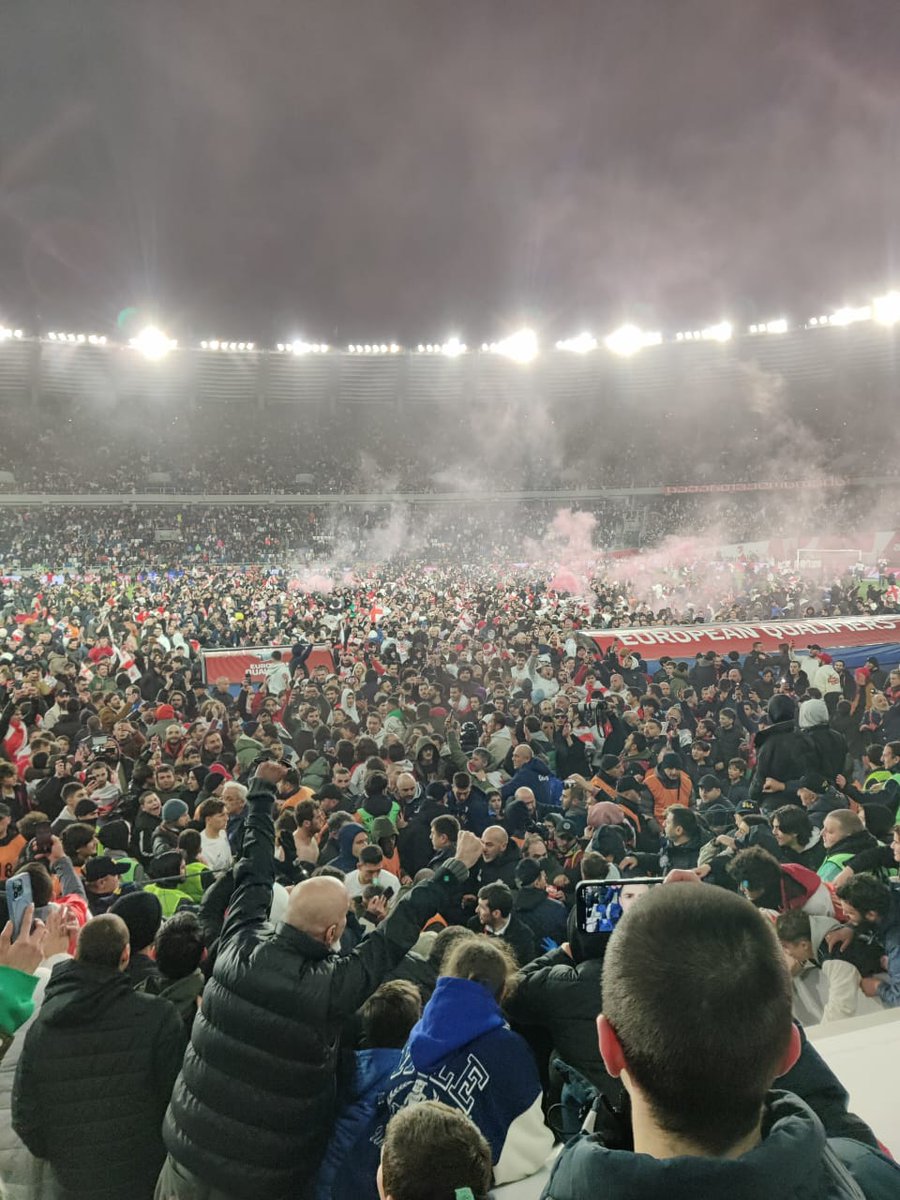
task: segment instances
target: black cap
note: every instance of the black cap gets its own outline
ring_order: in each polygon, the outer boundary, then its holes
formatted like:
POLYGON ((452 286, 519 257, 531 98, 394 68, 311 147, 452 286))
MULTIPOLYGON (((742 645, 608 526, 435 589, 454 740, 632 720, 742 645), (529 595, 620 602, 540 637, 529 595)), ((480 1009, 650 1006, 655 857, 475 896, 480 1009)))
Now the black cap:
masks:
POLYGON ((557 826, 557 836, 562 836, 576 841, 579 836, 579 831, 575 823, 569 820, 562 820, 557 826))
POLYGON ((100 879, 112 875, 124 875, 129 869, 130 864, 116 861, 105 855, 89 857, 83 869, 83 876, 86 882, 95 882, 100 879))
POLYGON ((820 773, 814 772, 809 772, 802 777, 799 783, 798 787, 818 794, 822 793, 827 786, 825 778, 820 773))
POLYGON ((544 871, 539 863, 532 859, 523 859, 517 864, 515 874, 516 880, 520 887, 527 887, 533 885, 544 871))
POLYGON ((721 781, 713 774, 706 774, 699 779, 699 788, 702 790, 708 790, 716 788, 721 789, 721 781))
POLYGON ((740 802, 736 807, 735 811, 736 815, 760 815, 760 807, 754 800, 747 799, 740 802))

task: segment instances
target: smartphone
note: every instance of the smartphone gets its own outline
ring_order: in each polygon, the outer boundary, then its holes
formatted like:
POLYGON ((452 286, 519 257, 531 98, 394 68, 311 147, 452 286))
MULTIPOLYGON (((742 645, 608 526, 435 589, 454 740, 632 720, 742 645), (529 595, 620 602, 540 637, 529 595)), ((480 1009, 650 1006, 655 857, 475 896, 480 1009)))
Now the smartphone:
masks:
POLYGON ((52 840, 53 836, 50 821, 44 821, 34 826, 34 833, 35 849, 38 854, 49 854, 52 849, 52 840))
POLYGON ((92 736, 90 742, 92 751, 105 750, 108 739, 106 735, 101 735, 99 736, 92 736))
POLYGON ((22 927, 25 911, 33 902, 31 880, 27 873, 12 876, 7 882, 6 893, 9 916, 13 926, 13 941, 17 938, 22 927))
POLYGON ((575 894, 577 928, 584 933, 595 933, 612 932, 621 917, 631 904, 635 903, 653 887, 663 883, 661 878, 642 877, 633 879, 610 881, 582 880, 577 882, 575 894))

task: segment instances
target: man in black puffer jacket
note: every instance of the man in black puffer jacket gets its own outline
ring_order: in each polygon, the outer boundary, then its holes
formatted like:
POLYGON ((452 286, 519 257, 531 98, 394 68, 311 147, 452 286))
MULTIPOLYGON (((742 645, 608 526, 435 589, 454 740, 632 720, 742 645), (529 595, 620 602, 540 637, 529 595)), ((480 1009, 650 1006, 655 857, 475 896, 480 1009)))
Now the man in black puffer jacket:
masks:
POLYGON ((568 917, 568 942, 528 964, 517 973, 515 986, 504 1002, 504 1009, 511 1020, 522 1027, 541 1027, 549 1032, 554 1052, 563 1065, 575 1070, 599 1091, 618 1101, 622 1087, 607 1074, 599 1050, 596 1021, 602 1009, 601 985, 603 956, 610 937, 609 932, 586 934, 579 930, 574 908, 568 917))
POLYGON ((185 1049, 185 1028, 175 1008, 165 1000, 135 993, 127 969, 129 958, 129 930, 120 917, 108 913, 90 920, 81 931, 74 960, 68 959, 55 966, 40 1010, 26 1036, 17 1068, 12 1099, 12 1127, 36 1158, 48 1160, 54 1178, 55 1200, 150 1200, 165 1153, 159 1129, 185 1049))
POLYGON ((787 802, 798 804, 795 787, 791 787, 791 781, 796 781, 812 769, 810 745, 795 726, 796 703, 790 696, 778 693, 769 700, 767 710, 771 725, 756 734, 755 743, 757 754, 756 767, 750 787, 750 798, 767 810, 773 810, 787 802))
POLYGON ((156 1193, 164 1200, 183 1200, 212 1192, 218 1200, 301 1200, 308 1196, 333 1125, 336 1094, 336 1061, 342 1028, 417 940, 422 926, 446 903, 482 851, 479 840, 469 833, 460 834, 456 858, 445 863, 433 880, 415 886, 366 940, 344 957, 335 953, 347 920, 347 891, 336 878, 315 877, 294 887, 284 922, 273 929, 267 924, 275 872, 273 806, 276 785, 286 768, 274 762, 259 765, 249 799, 242 858, 235 870, 235 888, 219 940, 217 957, 162 1130, 168 1154, 156 1193))

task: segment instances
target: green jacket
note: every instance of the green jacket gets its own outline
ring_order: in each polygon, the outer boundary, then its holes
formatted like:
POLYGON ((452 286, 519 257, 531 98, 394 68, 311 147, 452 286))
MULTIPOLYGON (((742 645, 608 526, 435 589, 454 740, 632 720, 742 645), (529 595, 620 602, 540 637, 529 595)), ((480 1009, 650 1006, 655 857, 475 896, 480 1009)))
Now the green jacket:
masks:
POLYGON ((32 998, 37 982, 37 977, 7 966, 0 966, 0 1033, 10 1036, 31 1016, 34 1007, 32 998))
POLYGON ((321 755, 301 774, 300 780, 301 786, 309 788, 318 793, 328 780, 330 773, 330 767, 327 760, 321 755))
POLYGON ((265 748, 262 743, 247 735, 243 734, 236 739, 235 746, 236 758, 241 771, 244 771, 265 748))

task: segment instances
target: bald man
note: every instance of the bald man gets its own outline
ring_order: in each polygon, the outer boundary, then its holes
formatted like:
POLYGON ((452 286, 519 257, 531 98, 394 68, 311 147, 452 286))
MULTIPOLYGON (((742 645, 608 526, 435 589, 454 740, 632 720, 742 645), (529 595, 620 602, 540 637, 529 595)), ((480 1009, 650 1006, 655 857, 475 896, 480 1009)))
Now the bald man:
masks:
POLYGON ((217 1200, 281 1200, 308 1195, 334 1122, 337 1051, 343 1026, 415 943, 424 924, 450 902, 483 852, 481 842, 471 834, 460 834, 456 857, 441 865, 434 879, 415 886, 368 938, 346 957, 338 953, 350 900, 342 881, 332 877, 314 877, 292 891, 284 922, 272 930, 267 921, 275 874, 273 804, 276 786, 287 768, 272 762, 259 765, 248 800, 243 856, 235 869, 235 887, 221 935, 215 965, 162 1129, 168 1155, 157 1189, 158 1200, 191 1200, 198 1195, 212 1195, 217 1200))
POLYGON ((553 777, 548 764, 535 755, 531 747, 523 742, 514 747, 512 758, 514 774, 500 789, 504 803, 513 797, 519 788, 527 787, 533 792, 539 808, 542 812, 560 807, 557 799, 553 798, 555 793, 561 795, 562 783, 553 777))
POLYGON ((503 882, 512 889, 516 887, 515 876, 516 868, 521 856, 517 845, 502 826, 496 825, 487 827, 482 836, 482 859, 474 872, 478 888, 497 882, 503 882))

